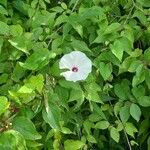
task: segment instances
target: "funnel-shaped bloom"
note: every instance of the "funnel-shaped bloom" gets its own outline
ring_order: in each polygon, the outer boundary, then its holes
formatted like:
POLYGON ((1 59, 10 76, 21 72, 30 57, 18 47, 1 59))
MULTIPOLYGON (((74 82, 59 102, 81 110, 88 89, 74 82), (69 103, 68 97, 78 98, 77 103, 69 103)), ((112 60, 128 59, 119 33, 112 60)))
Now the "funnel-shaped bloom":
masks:
POLYGON ((74 51, 70 53, 65 55, 60 59, 59 66, 60 69, 68 69, 68 71, 62 72, 61 75, 65 77, 65 79, 69 81, 73 81, 75 82, 81 80, 85 80, 90 72, 92 71, 92 63, 90 59, 83 53, 79 51, 74 51))

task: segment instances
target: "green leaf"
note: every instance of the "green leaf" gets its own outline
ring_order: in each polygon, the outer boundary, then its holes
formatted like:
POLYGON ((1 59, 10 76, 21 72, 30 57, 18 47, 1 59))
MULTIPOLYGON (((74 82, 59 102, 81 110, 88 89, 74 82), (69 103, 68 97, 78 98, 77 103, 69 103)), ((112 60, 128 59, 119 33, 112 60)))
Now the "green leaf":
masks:
POLYGON ((116 40, 112 46, 111 44, 111 50, 114 55, 121 61, 122 61, 123 54, 124 50, 123 45, 119 40, 116 40))
POLYGON ((8 74, 7 74, 3 73, 5 74, 0 75, 0 84, 3 84, 7 82, 8 78, 8 74))
POLYGON ((6 131, 2 133, 1 132, 0 139, 0 149, 3 150, 27 150, 26 143, 26 142, 24 138, 20 133, 16 131, 11 129, 11 130, 6 131))
POLYGON ((17 117, 13 120, 12 125, 13 125, 13 129, 14 129, 19 132, 23 135, 25 139, 31 140, 35 140, 43 138, 41 136, 36 130, 35 126, 32 122, 32 121, 27 118, 19 116, 20 117, 17 117))
POLYGON ((50 28, 53 26, 54 22, 54 20, 56 13, 49 13, 48 11, 44 11, 41 13, 40 11, 36 11, 38 12, 34 15, 34 20, 32 22, 32 27, 35 28, 42 26, 48 26, 50 28))
POLYGON ((149 48, 145 50, 144 53, 144 58, 146 61, 150 61, 150 48, 149 48))
MULTIPOLYGON (((19 25, 11 25, 10 28, 10 34, 14 36, 21 36, 23 32, 23 28, 18 24, 19 25)), ((23 39, 22 40, 24 43, 23 39)))
POLYGON ((59 99, 61 99, 61 102, 62 106, 66 108, 67 110, 68 108, 68 100, 70 95, 69 90, 65 88, 60 86, 56 86, 56 89, 55 87, 56 92, 58 95, 59 99))
POLYGON ((61 71, 59 67, 59 60, 58 60, 48 69, 50 69, 50 73, 54 76, 56 76, 60 77, 61 71))
POLYGON ((126 100, 130 94, 130 89, 128 80, 124 80, 120 83, 122 84, 115 84, 114 87, 114 91, 116 95, 121 99, 119 100, 126 100))
POLYGON ((65 23, 63 27, 63 38, 64 40, 66 36, 67 37, 68 34, 72 28, 72 27, 69 23, 65 23))
POLYGON ((56 19, 54 27, 55 26, 60 25, 62 23, 67 22, 68 16, 67 16, 64 14, 61 15, 56 19))
POLYGON ((9 26, 4 22, 0 21, 0 35, 8 35, 9 33, 9 26))
POLYGON ((40 147, 44 144, 40 143, 39 143, 35 141, 26 140, 26 144, 29 150, 30 147, 30 149, 34 148, 37 149, 35 148, 40 147))
POLYGON ((59 83, 61 86, 66 88, 69 89, 81 90, 81 88, 79 84, 80 83, 70 81, 62 80, 60 80, 59 83))
POLYGON ((62 43, 62 37, 58 38, 55 38, 57 39, 53 40, 51 47, 52 47, 52 50, 54 50, 54 52, 58 53, 57 52, 59 53, 57 54, 61 53, 61 49, 59 49, 59 48, 62 43), (58 50, 57 51, 57 49, 58 49, 58 50))
POLYGON ((4 113, 9 107, 10 103, 9 103, 7 98, 3 96, 0 96, 0 115, 4 113))
POLYGON ((111 50, 114 55, 121 61, 122 61, 122 59, 124 51, 130 53, 132 49, 133 45, 132 44, 126 37, 122 37, 122 38, 115 40, 116 41, 112 44, 114 45, 110 45, 111 50))
POLYGON ((9 91, 9 93, 13 98, 13 99, 18 101, 18 100, 23 103, 27 103, 34 99, 35 98, 35 94, 37 90, 40 94, 41 93, 44 85, 44 78, 42 74, 39 74, 35 76, 32 76, 28 79, 26 79, 25 84, 19 88, 18 89, 16 92, 12 91, 9 91))
POLYGON ((55 129, 60 130, 60 123, 59 125, 60 119, 60 111, 59 107, 54 105, 49 102, 49 98, 52 102, 53 94, 50 98, 47 94, 46 92, 44 97, 45 99, 45 107, 42 112, 43 119, 44 119, 46 123, 48 123, 51 127, 51 128, 55 129))
POLYGON ((139 10, 135 11, 132 17, 135 18, 133 17, 137 17, 142 24, 145 25, 147 24, 147 18, 144 13, 145 12, 143 12, 139 10))
POLYGON ((94 91, 96 92, 90 91, 92 92, 88 92, 86 95, 88 96, 86 98, 90 101, 92 101, 98 103, 103 103, 98 93, 99 92, 94 91))
POLYGON ((1 49, 3 45, 4 40, 2 39, 4 38, 0 38, 0 52, 1 54, 1 49))
POLYGON ((116 55, 115 57, 111 51, 104 51, 97 57, 96 58, 94 61, 95 63, 93 64, 96 64, 96 67, 99 68, 99 63, 102 61, 113 62, 111 63, 117 66, 120 66, 120 62, 116 57, 116 55))
POLYGON ((31 70, 36 70, 41 68, 48 64, 50 58, 53 58, 55 56, 52 52, 51 54, 48 49, 44 48, 43 49, 39 49, 36 51, 26 59, 25 63, 21 63, 20 61, 20 64, 23 68, 31 70))
POLYGON ((94 6, 90 8, 86 8, 82 11, 84 12, 81 12, 79 20, 82 22, 87 19, 91 19, 97 16, 105 14, 103 13, 103 9, 102 8, 97 6, 94 6))
POLYGON ((101 87, 95 82, 91 82, 84 85, 85 88, 88 92, 93 91, 99 92, 102 91, 101 87))
POLYGON ((94 124, 88 120, 85 120, 83 124, 84 129, 89 136, 91 133, 91 129, 93 128, 94 124))
POLYGON ((132 92, 134 96, 138 99, 140 97, 145 95, 145 90, 144 86, 140 85, 142 86, 134 87, 132 90, 132 92))
POLYGON ((72 89, 70 93, 70 97, 68 102, 74 101, 78 101, 77 102, 75 109, 80 107, 84 101, 84 94, 82 90, 76 90, 72 89))
POLYGON ((144 81, 145 79, 145 75, 146 73, 144 69, 143 64, 141 64, 141 66, 140 64, 136 70, 136 74, 133 78, 132 83, 133 88, 134 87, 138 85, 144 81))
POLYGON ((148 150, 150 149, 150 135, 147 140, 148 150))
POLYGON ((83 36, 83 29, 82 25, 78 24, 74 24, 73 27, 78 33, 82 38, 83 36))
POLYGON ((119 116, 118 115, 123 105, 124 104, 120 101, 118 102, 114 105, 114 112, 115 116, 119 116))
POLYGON ((116 141, 118 144, 120 137, 120 135, 116 128, 112 127, 111 127, 110 131, 110 135, 112 139, 116 141))
POLYGON ((62 133, 67 134, 72 134, 73 133, 69 128, 63 127, 61 129, 62 133))
POLYGON ((141 61, 136 59, 137 58, 127 57, 123 62, 120 67, 119 70, 119 74, 121 74, 123 72, 128 72, 126 71, 132 72, 136 72, 137 69, 140 64, 141 66, 141 61))
POLYGON ((91 143, 97 143, 96 139, 95 138, 95 137, 89 134, 87 136, 87 140, 91 143))
POLYGON ((14 68, 12 75, 12 79, 17 82, 25 75, 25 69, 20 66, 18 62, 14 68))
POLYGON ((46 5, 44 1, 39 1, 39 3, 40 7, 44 9, 45 11, 46 9, 46 5))
POLYGON ((120 29, 122 29, 120 27, 122 26, 118 23, 113 23, 109 25, 104 32, 104 34, 109 34, 119 30, 120 29))
POLYGON ((74 39, 71 43, 71 46, 76 50, 80 51, 84 51, 87 52, 85 51, 90 52, 92 51, 90 50, 85 42, 77 40, 74 39))
POLYGON ((7 0, 1 0, 0 3, 1 4, 5 6, 6 8, 7 6, 7 0))
POLYGON ((31 94, 33 91, 33 89, 29 87, 28 87, 25 85, 21 87, 18 91, 18 93, 25 94, 31 94))
MULTIPOLYGON (((14 34, 14 38, 13 38, 9 40, 8 40, 12 46, 21 51, 27 54, 29 54, 29 49, 30 51, 32 47, 31 34, 17 36, 15 36, 19 34, 18 32, 20 31, 17 30, 17 33, 11 33, 14 34)), ((11 31, 14 32, 16 31, 11 31)), ((21 34, 23 33, 20 33, 20 35, 21 34)))
POLYGON ((150 70, 148 68, 145 72, 145 80, 148 87, 150 90, 150 70))
POLYGON ((144 7, 150 7, 150 1, 148 0, 137 0, 138 4, 139 3, 144 7))
POLYGON ((136 58, 142 55, 142 50, 138 48, 134 49, 136 50, 126 52, 131 56, 131 57, 136 58))
POLYGON ((139 136, 146 133, 147 132, 148 132, 150 124, 150 123, 149 119, 146 119, 142 121, 140 125, 138 134, 139 136))
POLYGON ((30 8, 30 6, 21 0, 16 0, 14 1, 13 2, 13 7, 17 9, 20 13, 26 16, 28 15, 28 11, 30 8))
POLYGON ((86 90, 86 91, 85 95, 88 100, 91 101, 99 103, 103 103, 100 97, 99 93, 101 90, 101 89, 99 85, 93 82, 94 83, 85 84, 84 86, 86 90))
POLYGON ((107 120, 107 119, 104 112, 102 110, 97 104, 93 102, 92 104, 93 108, 93 111, 97 113, 99 115, 101 115, 99 116, 103 118, 101 119, 107 120))
POLYGON ((110 126, 108 125, 110 125, 108 121, 100 121, 96 123, 95 128, 99 129, 103 129, 101 130, 106 129, 110 126))
POLYGON ((140 105, 144 107, 150 107, 150 96, 142 96, 137 99, 139 104, 140 105))
POLYGON ((77 150, 82 149, 85 144, 86 143, 81 142, 83 141, 75 140, 67 140, 64 142, 64 146, 65 150, 77 150))
POLYGON ((130 107, 129 106, 125 106, 123 107, 122 107, 119 113, 121 120, 123 123, 127 122, 130 116, 130 107))
POLYGON ((34 0, 31 2, 31 6, 32 8, 36 8, 37 4, 38 4, 38 0, 34 0))
POLYGON ((39 74, 35 76, 31 76, 27 82, 26 81, 25 86, 31 89, 35 90, 35 89, 40 93, 41 93, 44 85, 44 78, 42 74, 39 74))
MULTIPOLYGON (((64 10, 63 11, 62 7, 58 6, 51 8, 51 10, 58 13, 62 13, 64 10)), ((51 0, 47 0, 45 1, 49 1, 51 0)))
POLYGON ((70 95, 69 101, 72 102, 70 101, 80 100, 78 99, 84 100, 84 94, 82 90, 73 90, 75 89, 71 90, 70 95))
POLYGON ((132 136, 134 139, 134 133, 138 132, 138 131, 132 123, 128 122, 125 124, 125 129, 128 135, 132 136))
POLYGON ((132 103, 130 107, 130 113, 133 118, 138 122, 139 121, 141 116, 141 112, 140 107, 136 104, 132 103))
POLYGON ((0 4, 0 14, 4 15, 8 15, 8 13, 6 9, 2 6, 0 4))
POLYGON ((125 28, 125 29, 122 33, 122 35, 128 39, 133 43, 135 39, 133 38, 135 38, 134 34, 134 30, 133 29, 131 24, 131 26, 127 25, 125 28))
POLYGON ((112 67, 110 63, 106 64, 103 62, 102 61, 99 65, 99 69, 101 74, 104 79, 104 80, 108 80, 111 75, 112 71, 112 67))

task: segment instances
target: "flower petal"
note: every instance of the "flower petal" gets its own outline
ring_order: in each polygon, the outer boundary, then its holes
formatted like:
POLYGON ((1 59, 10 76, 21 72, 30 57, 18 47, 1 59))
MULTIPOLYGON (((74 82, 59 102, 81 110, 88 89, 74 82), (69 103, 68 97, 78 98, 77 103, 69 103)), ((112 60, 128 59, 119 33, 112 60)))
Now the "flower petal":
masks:
POLYGON ((60 74, 65 77, 66 80, 76 82, 76 81, 85 80, 87 78, 88 74, 80 73, 78 73, 70 71, 67 71, 60 74))
POLYGON ((60 59, 59 66, 60 69, 67 69, 65 68, 70 69, 71 69, 73 65, 74 59, 72 55, 69 54, 71 53, 67 54, 66 54, 60 59))
POLYGON ((88 58, 89 61, 90 59, 82 52, 78 51, 74 51, 69 54, 72 56, 75 66, 76 65, 81 65, 83 62, 85 64, 88 58))
POLYGON ((78 63, 79 68, 78 66, 79 70, 80 71, 81 71, 85 73, 90 73, 92 70, 92 63, 90 59, 89 60, 87 59, 86 61, 82 62, 83 63, 79 65, 78 63))

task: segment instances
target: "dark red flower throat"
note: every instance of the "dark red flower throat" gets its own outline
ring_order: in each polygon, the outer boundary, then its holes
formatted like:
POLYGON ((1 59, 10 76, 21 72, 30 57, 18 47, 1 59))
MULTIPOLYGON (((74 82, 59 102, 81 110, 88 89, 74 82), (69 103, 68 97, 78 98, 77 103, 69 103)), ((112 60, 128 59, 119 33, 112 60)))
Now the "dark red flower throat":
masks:
POLYGON ((78 68, 76 67, 72 67, 72 71, 74 72, 78 72, 78 68))

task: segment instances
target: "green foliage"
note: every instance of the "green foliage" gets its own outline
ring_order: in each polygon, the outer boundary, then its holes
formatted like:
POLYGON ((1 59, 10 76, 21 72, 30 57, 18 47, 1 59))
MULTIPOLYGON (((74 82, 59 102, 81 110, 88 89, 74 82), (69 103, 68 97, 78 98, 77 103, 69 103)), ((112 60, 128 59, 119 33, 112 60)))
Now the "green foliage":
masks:
POLYGON ((95 126, 95 128, 102 129, 107 129, 109 126, 109 122, 107 121, 99 121, 101 122, 97 122, 95 126))
POLYGON ((8 130, 10 131, 5 131, 0 137, 0 149, 3 150, 27 150, 26 146, 26 142, 24 138, 21 134, 21 133, 18 132, 14 130, 8 130))
POLYGON ((23 135, 25 139, 32 140, 36 140, 41 138, 41 135, 37 132, 33 123, 28 119, 24 117, 17 117, 13 120, 12 124, 14 129, 19 132, 23 135))
POLYGON ((116 150, 122 150, 131 149, 135 150, 144 149, 150 149, 150 133, 149 129, 150 125, 150 52, 150 0, 144 0, 78 0, 62 1, 50 0, 15 0, 11 1, 5 0, 0 0, 0 150, 57 150, 61 149, 68 150, 78 150, 82 149, 87 150, 105 150, 109 149, 116 150), (75 50, 81 51, 86 54, 92 62, 92 71, 85 80, 78 82, 67 81, 60 74, 62 70, 59 69, 59 61, 62 56, 75 50))
POLYGON ((0 103, 1 101, 0 106, 0 115, 3 113, 9 108, 9 104, 10 104, 7 99, 6 97, 2 96, 0 96, 0 103))
POLYGON ((118 144, 120 137, 120 135, 116 128, 112 127, 111 127, 110 131, 110 135, 112 139, 114 139, 118 144))
POLYGON ((130 109, 130 113, 133 118, 138 122, 140 120, 141 112, 141 111, 138 105, 134 104, 131 104, 130 109))
POLYGON ((70 140, 66 140, 64 144, 64 146, 65 150, 70 150, 70 149, 74 150, 78 150, 82 148, 83 148, 84 144, 83 142, 79 141, 70 140))

